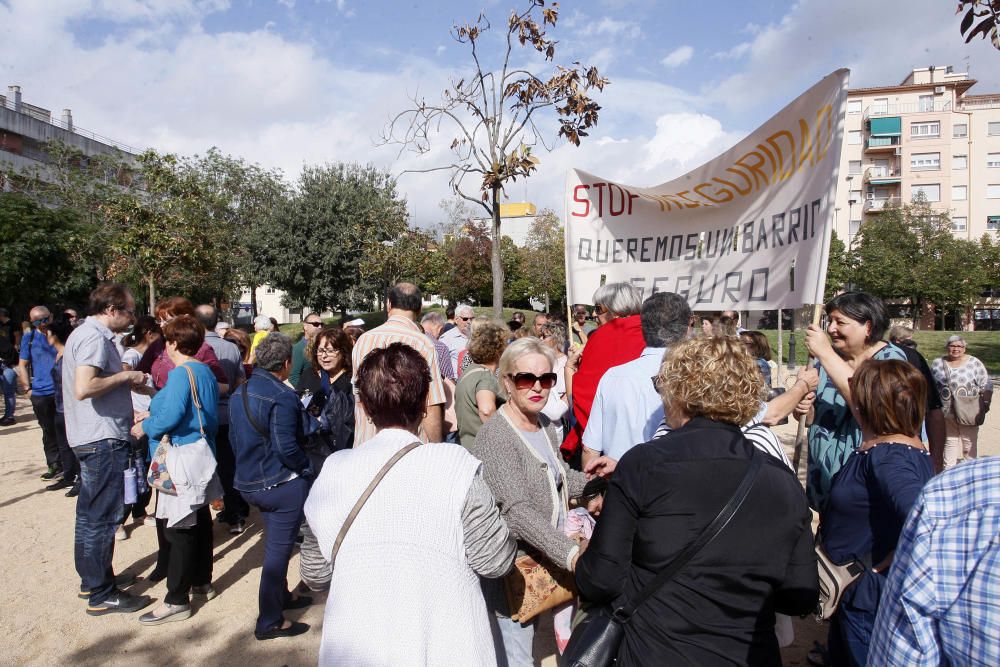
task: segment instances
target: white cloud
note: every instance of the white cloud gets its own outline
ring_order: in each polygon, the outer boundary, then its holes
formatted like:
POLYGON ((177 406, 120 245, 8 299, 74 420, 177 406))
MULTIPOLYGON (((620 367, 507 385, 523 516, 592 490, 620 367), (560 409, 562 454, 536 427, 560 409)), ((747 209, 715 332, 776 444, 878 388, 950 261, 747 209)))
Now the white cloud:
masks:
POLYGON ((850 86, 854 87, 897 84, 915 67, 952 64, 961 71, 965 57, 984 63, 972 73, 980 82, 973 91, 989 92, 1000 88, 1000 67, 995 67, 996 51, 987 43, 965 45, 958 30, 959 17, 954 16, 954 6, 935 0, 910 0, 905 10, 882 16, 872 15, 869 0, 843 0, 836 2, 821 0, 799 0, 781 20, 764 26, 748 25, 745 30, 753 39, 715 56, 721 59, 746 58, 742 70, 706 85, 705 95, 735 111, 762 107, 776 110, 793 97, 839 66, 849 67, 852 73, 850 86))
POLYGON ((295 0, 277 0, 278 4, 282 5, 289 9, 294 9, 295 5, 295 0))
POLYGON ((675 68, 684 65, 690 61, 694 53, 693 47, 689 45, 683 45, 670 52, 668 55, 661 60, 661 64, 669 68, 675 68))
POLYGON ((736 60, 740 59, 750 52, 753 45, 751 42, 743 42, 736 45, 727 50, 715 52, 712 56, 713 59, 720 60, 736 60))
POLYGON ((617 20, 610 17, 604 17, 596 22, 588 22, 584 21, 584 27, 579 30, 580 36, 595 36, 599 35, 616 36, 632 39, 638 38, 641 34, 641 29, 638 23, 631 21, 617 20))

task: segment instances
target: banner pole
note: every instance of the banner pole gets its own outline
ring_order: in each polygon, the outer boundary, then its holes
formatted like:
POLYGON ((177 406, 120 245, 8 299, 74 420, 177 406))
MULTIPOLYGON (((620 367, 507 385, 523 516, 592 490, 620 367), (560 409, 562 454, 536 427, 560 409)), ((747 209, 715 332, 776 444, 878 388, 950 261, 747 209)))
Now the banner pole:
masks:
MULTIPOLYGON (((821 271, 814 296, 814 303, 812 325, 819 326, 821 321, 828 257, 831 242, 832 230, 831 216, 827 214, 826 227, 823 238, 821 271)), ((805 443, 804 439, 806 415, 802 415, 798 420, 798 424, 793 457, 793 469, 797 478, 799 473, 799 468, 805 443)), ((810 353, 805 364, 810 367, 814 365, 815 360, 810 353)), ((808 466, 808 451, 806 455, 808 466)), ((803 334, 803 343, 806 338, 803 334)))

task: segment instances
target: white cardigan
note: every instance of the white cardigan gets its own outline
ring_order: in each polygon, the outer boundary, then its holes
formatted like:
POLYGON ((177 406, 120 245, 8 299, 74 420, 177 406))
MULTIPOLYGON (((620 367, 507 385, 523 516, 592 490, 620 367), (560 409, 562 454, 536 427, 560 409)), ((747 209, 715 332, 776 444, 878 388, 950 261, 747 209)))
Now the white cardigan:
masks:
MULTIPOLYGON (((382 480, 352 525, 338 554, 326 606, 319 665, 381 666, 434 665, 495 666, 496 654, 479 579, 467 562, 461 513, 480 462, 457 444, 424 444, 402 458, 382 480)), ((418 438, 403 430, 386 429, 356 449, 338 451, 329 457, 305 504, 305 514, 322 552, 328 560, 338 532, 362 492, 391 455, 418 438)))

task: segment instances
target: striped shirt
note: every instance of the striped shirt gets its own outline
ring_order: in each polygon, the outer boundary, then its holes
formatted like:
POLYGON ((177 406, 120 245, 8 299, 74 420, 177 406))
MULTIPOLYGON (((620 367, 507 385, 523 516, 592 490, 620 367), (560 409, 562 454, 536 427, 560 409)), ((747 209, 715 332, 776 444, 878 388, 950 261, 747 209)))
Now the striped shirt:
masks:
MULTIPOLYGON (((779 440, 772 430, 760 421, 758 417, 753 417, 742 429, 744 436, 759 450, 777 459, 786 465, 789 469, 793 469, 792 463, 788 458, 779 440)), ((674 430, 663 420, 652 437, 656 439, 666 435, 674 430)))
POLYGON ((945 665, 1000 665, 1000 604, 997 599, 1000 588, 1000 457, 988 457, 959 465, 931 479, 913 505, 900 536, 877 615, 869 651, 869 665, 902 665, 918 667, 945 665))
MULTIPOLYGON (((373 350, 386 348, 393 343, 400 342, 408 345, 418 351, 424 358, 430 370, 431 382, 427 402, 428 406, 444 404, 446 399, 435 347, 414 321, 400 317, 390 317, 384 324, 361 335, 355 343, 352 354, 353 371, 352 384, 357 395, 357 372, 364 358, 373 350)), ((360 402, 356 400, 355 409, 355 447, 371 439, 376 434, 376 427, 368 418, 360 402)), ((421 430, 420 439, 426 443, 426 437, 421 430)))

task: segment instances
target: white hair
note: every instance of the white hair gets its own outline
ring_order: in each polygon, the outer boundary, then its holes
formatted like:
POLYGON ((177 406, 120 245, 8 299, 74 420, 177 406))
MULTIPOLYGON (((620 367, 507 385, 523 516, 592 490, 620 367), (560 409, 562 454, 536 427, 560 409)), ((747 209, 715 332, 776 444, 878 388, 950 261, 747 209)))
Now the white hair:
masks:
POLYGON ((461 304, 456 307, 455 312, 456 316, 461 316, 464 314, 468 314, 468 316, 474 316, 474 311, 472 306, 465 304, 461 304))
POLYGON ((253 323, 255 331, 269 331, 272 327, 272 323, 269 317, 265 315, 261 314, 254 318, 253 323))
POLYGON ((595 291, 593 299, 595 305, 602 305, 615 316, 626 316, 639 314, 642 304, 641 292, 630 283, 624 282, 616 283, 609 283, 601 286, 595 291))

